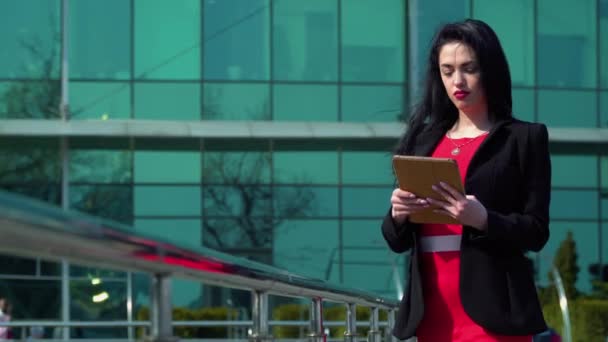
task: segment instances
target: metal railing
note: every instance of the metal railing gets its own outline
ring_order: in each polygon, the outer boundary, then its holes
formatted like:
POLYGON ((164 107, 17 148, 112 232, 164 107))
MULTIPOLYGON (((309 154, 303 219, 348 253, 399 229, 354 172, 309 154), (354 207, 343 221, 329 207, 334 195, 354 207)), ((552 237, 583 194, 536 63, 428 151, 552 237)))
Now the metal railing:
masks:
MULTIPOLYGON (((250 341, 266 341, 273 340, 269 330, 268 307, 268 295, 276 295, 311 299, 308 340, 313 341, 326 341, 322 312, 323 302, 345 303, 346 313, 344 341, 357 341, 356 305, 371 307, 368 341, 381 341, 379 310, 388 310, 387 332, 391 330, 394 323, 398 301, 380 297, 371 293, 330 284, 324 281, 300 276, 291 272, 198 246, 178 246, 144 234, 135 233, 128 227, 75 212, 69 212, 23 197, 0 192, 0 253, 24 257, 44 258, 71 262, 90 266, 148 273, 152 276, 150 322, 150 339, 156 341, 175 341, 172 328, 171 277, 190 279, 212 285, 252 291, 252 313, 250 341)), ((47 322, 52 325, 68 328, 65 322, 47 322)), ((140 326, 143 322, 126 322, 132 326, 140 326)), ((394 337, 387 335, 386 340, 397 341, 394 337)), ((9 324, 19 326, 19 321, 9 324)))

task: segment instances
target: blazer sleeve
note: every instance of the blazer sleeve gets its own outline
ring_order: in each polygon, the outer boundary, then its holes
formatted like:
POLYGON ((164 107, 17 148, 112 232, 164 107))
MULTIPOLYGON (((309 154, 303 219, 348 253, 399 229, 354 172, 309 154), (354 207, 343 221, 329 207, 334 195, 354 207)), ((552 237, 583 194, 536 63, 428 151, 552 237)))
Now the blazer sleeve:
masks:
POLYGON ((383 236, 391 250, 397 253, 402 253, 412 248, 414 241, 414 235, 413 233, 419 224, 412 223, 408 220, 400 226, 395 223, 392 217, 392 205, 388 211, 384 219, 381 227, 383 236))
POLYGON ((524 202, 524 210, 520 213, 502 214, 488 209, 486 234, 489 239, 496 240, 507 243, 524 251, 530 250, 537 252, 541 250, 548 240, 549 236, 549 213, 551 182, 551 172, 550 157, 548 145, 548 133, 545 125, 539 124, 529 126, 527 144, 522 147, 526 149, 524 164, 524 183, 525 189, 523 198, 524 202))

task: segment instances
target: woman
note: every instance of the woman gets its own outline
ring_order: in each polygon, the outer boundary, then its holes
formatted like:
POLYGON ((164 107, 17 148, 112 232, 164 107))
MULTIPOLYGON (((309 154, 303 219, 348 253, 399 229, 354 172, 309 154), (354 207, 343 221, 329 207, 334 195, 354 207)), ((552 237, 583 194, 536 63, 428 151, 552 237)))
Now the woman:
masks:
POLYGON ((464 341, 530 342, 533 334, 544 331, 546 326, 538 300, 530 264, 524 252, 541 250, 549 236, 550 166, 547 128, 543 125, 519 121, 512 117, 511 81, 507 61, 496 34, 487 24, 478 20, 467 20, 443 26, 434 39, 430 53, 425 89, 421 103, 410 117, 408 129, 399 143, 396 154, 452 158, 457 160, 466 194, 462 194, 444 183, 433 187, 443 200, 419 198, 407 191, 395 189, 391 197, 391 207, 382 224, 382 233, 391 249, 398 253, 411 250, 408 288, 402 300, 393 334, 401 340, 416 335, 419 342, 464 341), (429 208, 456 219, 462 225, 416 224, 408 221, 409 214, 429 208))

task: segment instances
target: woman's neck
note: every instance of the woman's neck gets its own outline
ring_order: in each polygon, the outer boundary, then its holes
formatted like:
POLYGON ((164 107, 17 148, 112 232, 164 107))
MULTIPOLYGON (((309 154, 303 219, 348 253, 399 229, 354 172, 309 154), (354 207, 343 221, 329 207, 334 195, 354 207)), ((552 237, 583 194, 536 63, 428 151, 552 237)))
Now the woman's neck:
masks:
POLYGON ((458 120, 456 122, 449 131, 451 136, 454 138, 474 137, 478 135, 489 131, 492 125, 486 112, 481 113, 473 115, 460 111, 458 120))

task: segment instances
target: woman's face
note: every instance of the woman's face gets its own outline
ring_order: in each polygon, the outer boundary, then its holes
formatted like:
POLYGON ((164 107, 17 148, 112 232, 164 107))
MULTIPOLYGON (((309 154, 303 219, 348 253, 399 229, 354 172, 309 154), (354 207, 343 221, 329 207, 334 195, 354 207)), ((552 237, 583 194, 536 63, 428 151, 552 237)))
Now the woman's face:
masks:
POLYGON ((481 83, 481 71, 474 51, 467 45, 460 42, 451 42, 443 45, 439 52, 439 68, 444 87, 450 99, 459 110, 466 113, 475 114, 482 112, 487 112, 487 105, 484 90, 481 83))

